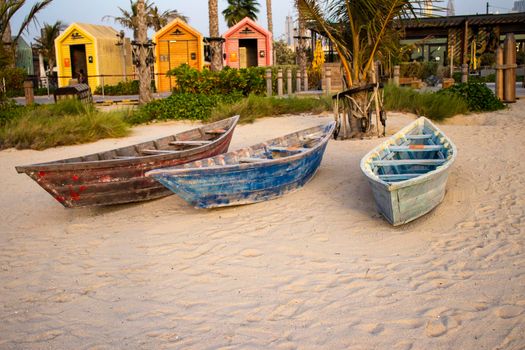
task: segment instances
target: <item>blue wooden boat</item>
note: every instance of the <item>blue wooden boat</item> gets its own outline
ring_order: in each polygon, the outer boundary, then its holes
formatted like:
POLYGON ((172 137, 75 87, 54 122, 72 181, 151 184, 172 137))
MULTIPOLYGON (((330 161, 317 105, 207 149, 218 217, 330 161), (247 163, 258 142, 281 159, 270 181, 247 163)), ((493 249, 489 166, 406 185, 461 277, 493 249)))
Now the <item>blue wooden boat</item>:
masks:
POLYGON ((449 170, 457 155, 457 150, 455 146, 447 136, 426 118, 421 117, 404 128, 367 154, 361 161, 361 169, 370 183, 379 210, 390 223, 395 226, 409 222, 427 213, 437 206, 444 198, 449 170))
POLYGON ((209 208, 253 203, 272 199, 302 187, 306 183, 314 176, 321 162, 327 144, 335 128, 335 121, 326 124, 300 131, 256 145, 206 159, 201 160, 174 167, 154 170, 147 172, 145 176, 152 177, 192 205, 197 208, 209 208))

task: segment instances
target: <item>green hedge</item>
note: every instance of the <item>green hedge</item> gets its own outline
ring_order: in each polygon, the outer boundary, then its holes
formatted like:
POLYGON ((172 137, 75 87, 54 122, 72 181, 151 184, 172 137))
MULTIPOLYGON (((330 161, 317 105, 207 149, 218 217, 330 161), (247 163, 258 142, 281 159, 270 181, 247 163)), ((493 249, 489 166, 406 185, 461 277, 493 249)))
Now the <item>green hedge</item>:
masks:
MULTIPOLYGON (((132 80, 134 81, 120 82, 116 85, 104 85, 104 94, 107 95, 113 96, 130 95, 134 95, 139 94, 139 80, 132 80)), ((95 90, 94 94, 98 95, 102 95, 102 86, 97 86, 95 90)))
POLYGON ((445 95, 459 96, 464 99, 468 106, 469 111, 479 112, 480 111, 492 111, 502 109, 506 106, 495 96, 494 92, 483 83, 471 82, 467 83, 462 83, 456 84, 446 89, 438 91, 438 94, 445 95))
POLYGON ((131 115, 127 117, 126 121, 131 124, 135 124, 146 123, 151 121, 166 120, 206 120, 210 118, 211 112, 219 103, 234 103, 242 98, 241 94, 210 95, 204 94, 181 93, 175 93, 164 99, 156 100, 143 106, 131 115))
POLYGON ((173 90, 174 93, 193 94, 219 95, 230 94, 241 94, 246 96, 250 94, 263 94, 266 90, 266 85, 264 76, 265 68, 261 67, 253 67, 239 70, 226 67, 222 70, 216 72, 206 69, 199 71, 185 64, 169 71, 166 75, 175 77, 177 82, 176 86, 173 90))

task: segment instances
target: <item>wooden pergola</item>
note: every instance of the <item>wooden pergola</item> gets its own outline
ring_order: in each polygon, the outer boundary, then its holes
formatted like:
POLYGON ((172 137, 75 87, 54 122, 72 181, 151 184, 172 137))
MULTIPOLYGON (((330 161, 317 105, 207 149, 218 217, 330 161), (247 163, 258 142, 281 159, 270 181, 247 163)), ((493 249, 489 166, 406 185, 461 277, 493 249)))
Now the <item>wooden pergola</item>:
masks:
POLYGON ((470 45, 474 36, 481 32, 485 33, 488 41, 489 36, 496 38, 495 42, 498 46, 502 41, 503 36, 509 33, 514 33, 519 41, 525 42, 525 37, 520 39, 520 34, 525 34, 525 12, 520 13, 475 15, 454 16, 444 17, 422 18, 406 20, 397 25, 399 29, 404 31, 403 39, 447 38, 447 50, 449 59, 453 59, 459 53, 461 64, 468 63, 470 45))

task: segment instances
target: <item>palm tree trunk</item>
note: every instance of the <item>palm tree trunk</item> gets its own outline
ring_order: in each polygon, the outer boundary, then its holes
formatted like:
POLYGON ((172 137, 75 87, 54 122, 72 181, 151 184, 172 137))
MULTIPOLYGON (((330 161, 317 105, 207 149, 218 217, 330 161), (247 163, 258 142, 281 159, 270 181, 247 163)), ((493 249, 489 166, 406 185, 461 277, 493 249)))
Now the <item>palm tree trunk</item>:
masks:
POLYGON ((271 0, 266 0, 267 15, 268 31, 270 31, 272 34, 273 36, 273 27, 272 8, 272 4, 271 0))
POLYGON ((147 55, 148 51, 146 46, 147 40, 147 28, 145 6, 144 0, 138 0, 137 5, 137 12, 138 26, 137 30, 139 50, 139 65, 138 69, 139 85, 139 103, 140 105, 148 103, 152 100, 150 89, 151 84, 151 80, 149 62, 147 55))
POLYGON ((209 33, 210 37, 211 59, 211 67, 210 67, 212 71, 218 71, 222 70, 223 66, 222 47, 222 41, 219 37, 218 12, 218 0, 208 0, 209 14, 209 33))
MULTIPOLYGON (((297 63, 301 73, 306 71, 307 60, 306 55, 306 31, 304 17, 301 12, 300 8, 298 6, 298 42, 297 63)), ((305 86, 305 91, 307 88, 305 86)))

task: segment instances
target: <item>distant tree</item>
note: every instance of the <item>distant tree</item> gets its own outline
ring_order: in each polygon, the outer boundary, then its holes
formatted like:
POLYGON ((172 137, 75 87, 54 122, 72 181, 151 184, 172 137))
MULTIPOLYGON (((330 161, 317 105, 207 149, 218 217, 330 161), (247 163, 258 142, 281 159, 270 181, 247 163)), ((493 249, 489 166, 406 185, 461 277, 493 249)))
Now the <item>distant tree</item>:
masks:
POLYGON ((54 24, 50 24, 44 23, 41 33, 41 37, 35 38, 36 43, 36 47, 41 54, 47 59, 49 68, 52 72, 56 61, 55 44, 55 40, 59 35, 61 30, 65 29, 65 25, 60 21, 56 21, 54 24))
POLYGON ((276 58, 275 64, 280 65, 292 65, 296 63, 296 53, 282 40, 274 41, 274 50, 276 58))
POLYGON ((158 31, 169 23, 173 20, 178 18, 186 22, 188 21, 188 17, 184 16, 177 10, 167 10, 163 12, 160 12, 157 6, 151 6, 149 9, 149 14, 150 20, 149 18, 150 26, 157 31, 158 31))
POLYGON ((228 7, 221 13, 223 14, 228 26, 231 27, 246 17, 247 17, 253 20, 257 20, 257 14, 259 11, 258 7, 260 6, 257 0, 228 0, 228 7))
POLYGON ((271 0, 266 0, 267 13, 267 17, 268 31, 270 31, 272 34, 273 36, 273 27, 272 4, 271 0))
MULTIPOLYGON (((188 18, 182 14, 177 10, 168 10, 161 12, 154 2, 148 0, 144 1, 146 17, 145 19, 147 27, 152 28, 158 31, 172 20, 176 18, 179 18, 187 22, 188 18)), ((132 30, 134 39, 137 40, 138 36, 138 9, 137 7, 138 1, 130 0, 130 8, 128 9, 118 8, 121 13, 121 16, 112 16, 108 15, 103 17, 103 19, 113 19, 115 23, 117 23, 124 27, 132 30)))
POLYGON ((32 23, 37 21, 37 14, 51 3, 53 0, 45 0, 36 2, 31 8, 26 16, 23 20, 18 31, 16 33, 12 38, 11 24, 10 26, 11 20, 15 14, 19 13, 22 7, 26 4, 26 0, 0 0, 0 38, 2 39, 0 43, 2 56, 0 59, 2 65, 9 60, 5 57, 7 52, 10 51, 11 53, 12 62, 14 63, 15 50, 16 44, 23 32, 27 30, 28 26, 32 23))

